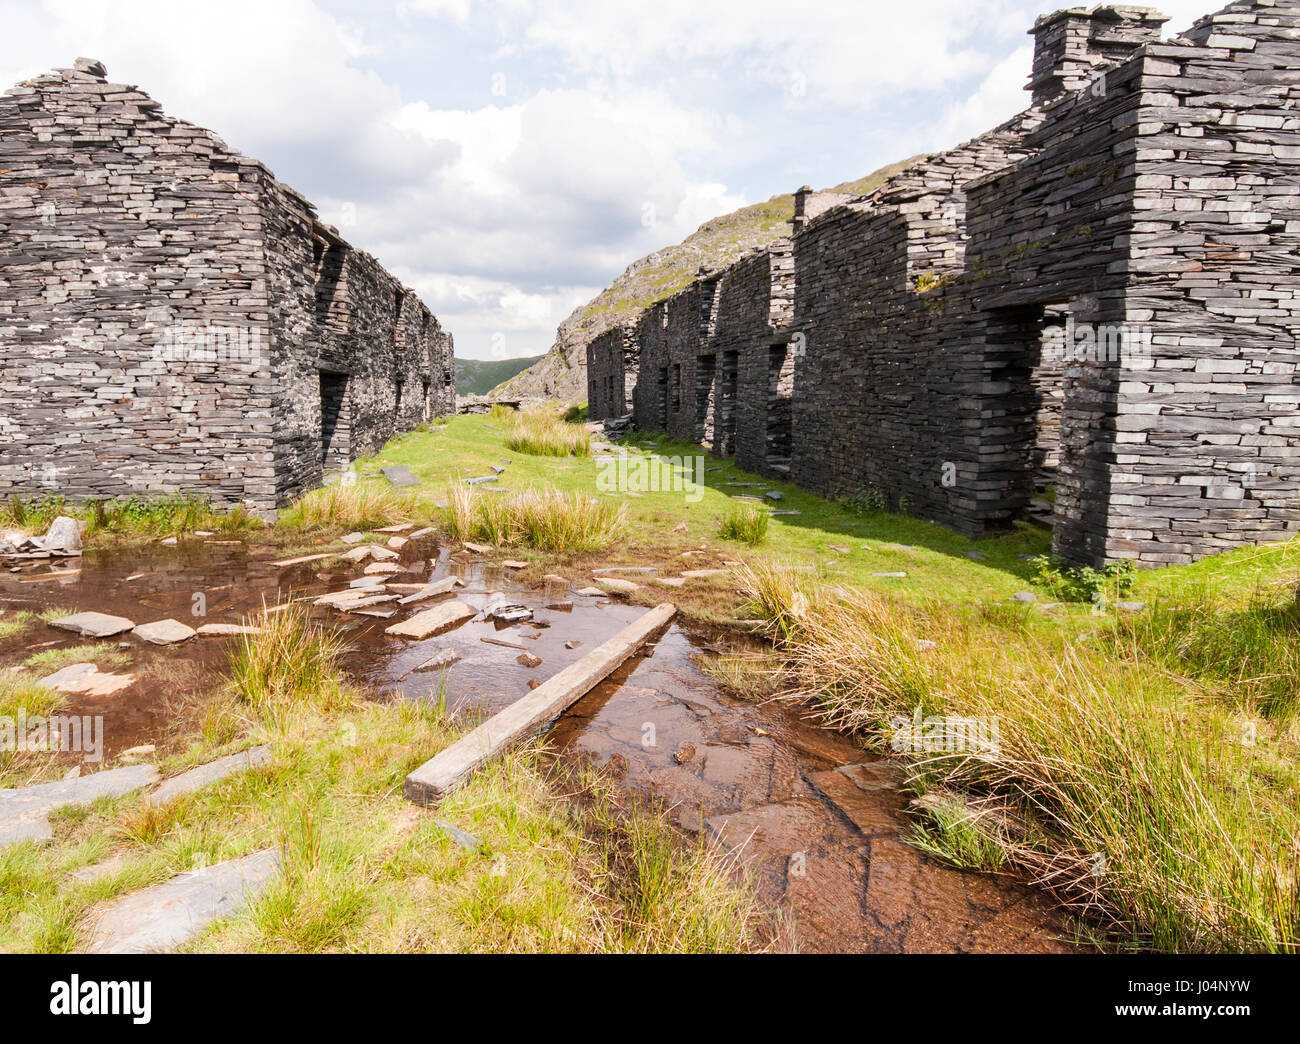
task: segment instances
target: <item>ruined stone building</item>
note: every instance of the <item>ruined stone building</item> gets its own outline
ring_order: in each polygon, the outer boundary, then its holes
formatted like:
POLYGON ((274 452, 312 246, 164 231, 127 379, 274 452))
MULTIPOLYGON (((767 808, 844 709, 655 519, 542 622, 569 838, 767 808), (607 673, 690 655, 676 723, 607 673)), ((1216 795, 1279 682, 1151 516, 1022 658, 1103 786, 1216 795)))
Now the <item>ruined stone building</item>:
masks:
POLYGON ((1156 11, 1129 7, 1071 8, 1038 19, 1028 110, 971 142, 921 161, 867 196, 845 201, 799 191, 791 237, 720 272, 705 272, 689 287, 644 312, 617 354, 597 342, 589 350, 591 416, 608 418, 628 409, 627 379, 636 426, 698 440, 742 466, 831 495, 870 495, 973 535, 1001 531, 1035 504, 1050 511, 1056 551, 1073 563, 1182 563, 1241 544, 1286 538, 1300 529, 1300 389, 1297 385, 1300 262, 1300 0, 1240 0, 1165 43, 1156 11))
POLYGON ((322 482, 325 475, 433 416, 454 412, 453 340, 414 293, 319 219, 312 206, 259 163, 232 150, 211 132, 168 116, 135 87, 109 83, 102 64, 81 58, 75 66, 21 84, 0 96, 0 496, 56 494, 76 499, 184 492, 267 512, 322 482))

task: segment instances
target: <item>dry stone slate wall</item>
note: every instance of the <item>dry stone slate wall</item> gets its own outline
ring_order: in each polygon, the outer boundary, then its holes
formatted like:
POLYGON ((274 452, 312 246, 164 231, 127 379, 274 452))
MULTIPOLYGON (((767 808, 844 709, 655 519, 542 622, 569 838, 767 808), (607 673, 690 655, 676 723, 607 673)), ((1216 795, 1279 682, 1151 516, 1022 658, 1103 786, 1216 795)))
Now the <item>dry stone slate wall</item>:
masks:
POLYGON ((646 312, 637 326, 636 424, 700 441, 754 471, 785 475, 811 489, 903 507, 973 535, 999 531, 1028 512, 1051 516, 1056 551, 1073 563, 1181 563, 1240 544, 1285 538, 1300 526, 1297 356, 1300 182, 1300 0, 1240 0, 1168 42, 1159 41, 1164 17, 1149 8, 1071 8, 1037 20, 1030 109, 974 141, 917 163, 865 198, 818 201, 806 188, 798 192, 791 240, 713 273, 646 312))
POLYGON ((424 305, 365 253, 354 250, 318 220, 311 205, 257 162, 234 151, 211 132, 168 116, 138 88, 109 82, 102 64, 82 58, 75 67, 34 78, 0 95, 0 492, 90 498, 191 492, 265 513, 323 480, 324 473, 427 418, 454 410, 451 340, 424 305))

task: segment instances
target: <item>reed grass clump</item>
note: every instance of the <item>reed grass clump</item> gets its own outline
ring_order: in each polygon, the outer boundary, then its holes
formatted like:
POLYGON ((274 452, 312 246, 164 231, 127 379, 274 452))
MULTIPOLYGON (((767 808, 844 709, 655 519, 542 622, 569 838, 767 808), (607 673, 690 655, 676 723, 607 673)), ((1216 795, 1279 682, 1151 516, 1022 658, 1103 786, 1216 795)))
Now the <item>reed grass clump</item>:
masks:
POLYGON ((770 515, 760 507, 752 505, 742 505, 732 509, 719 528, 719 538, 737 541, 756 546, 766 541, 770 522, 770 515))
POLYGON ((1163 951, 1293 951, 1300 947, 1300 814, 1294 801, 1297 772, 1285 743, 1250 727, 1233 706, 1187 678, 1156 668, 1140 648, 1032 628, 1026 622, 935 602, 917 606, 858 591, 809 591, 795 578, 773 570, 747 576, 754 611, 766 618, 799 680, 798 694, 819 704, 828 722, 867 737, 878 749, 902 760, 916 789, 948 796, 940 814, 932 815, 929 844, 948 851, 953 862, 988 867, 1005 859, 1105 926, 1112 941, 1163 951), (979 725, 985 743, 950 743, 955 726, 979 725))
POLYGON ((538 456, 567 457, 586 457, 591 455, 591 434, 584 425, 567 422, 564 416, 548 408, 515 412, 504 412, 493 416, 504 425, 506 446, 511 450, 538 456))
POLYGON ((329 633, 312 619, 310 607, 294 603, 287 608, 273 607, 248 618, 246 622, 257 630, 240 636, 231 653, 230 668, 233 687, 240 700, 270 717, 282 711, 302 706, 327 709, 347 704, 351 697, 338 663, 345 644, 338 636, 329 633))
POLYGON ((549 552, 573 552, 603 549, 611 544, 626 528, 626 506, 577 494, 566 495, 555 489, 523 491, 505 494, 483 494, 462 486, 452 488, 449 495, 449 527, 454 538, 498 545, 518 545, 549 552))
POLYGON ((310 491, 280 514, 279 522, 284 527, 297 529, 338 528, 361 530, 410 521, 417 512, 417 501, 413 494, 370 482, 360 482, 349 484, 340 483, 310 491))

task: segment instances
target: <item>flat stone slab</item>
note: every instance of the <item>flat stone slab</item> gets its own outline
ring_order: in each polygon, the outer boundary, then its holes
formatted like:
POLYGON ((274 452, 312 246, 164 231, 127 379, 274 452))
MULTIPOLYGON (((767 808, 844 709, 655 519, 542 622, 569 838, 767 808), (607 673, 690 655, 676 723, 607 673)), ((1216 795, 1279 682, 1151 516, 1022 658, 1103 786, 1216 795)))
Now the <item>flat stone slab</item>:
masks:
POLYGON ((443 669, 451 666, 462 658, 459 652, 450 648, 441 648, 430 657, 412 669, 408 673, 413 673, 443 669))
POLYGON ((420 589, 400 599, 398 605, 407 605, 440 595, 449 593, 459 586, 463 586, 463 581, 456 577, 447 577, 441 580, 429 583, 420 589))
POLYGON ((261 633, 262 629, 253 626, 221 623, 201 624, 196 633, 200 636, 215 636, 219 637, 244 635, 261 633))
POLYGON ((444 820, 436 819, 435 824, 449 836, 457 845, 476 852, 482 848, 482 843, 473 835, 444 820))
POLYGON ((605 593, 628 594, 639 590, 641 586, 631 581, 615 577, 601 577, 596 579, 596 587, 605 593))
POLYGON ((108 906, 95 924, 87 948, 89 953, 144 953, 168 951, 188 941, 210 924, 238 912, 273 882, 282 871, 279 851, 268 849, 248 856, 182 874, 167 882, 124 897, 108 906))
POLYGON ((148 804, 159 806, 164 805, 184 795, 234 774, 256 767, 264 767, 271 762, 271 751, 269 746, 263 745, 194 768, 168 779, 147 795, 144 800, 148 804))
POLYGON ((421 639, 432 636, 453 628, 478 615, 473 608, 462 602, 454 600, 417 614, 406 620, 386 628, 386 633, 416 639, 421 639))
POLYGON ((168 618, 163 620, 137 626, 131 631, 135 636, 149 643, 160 645, 169 645, 187 641, 196 636, 196 630, 175 619, 168 618))
POLYGON ((70 665, 39 680, 38 684, 57 691, 69 694, 100 696, 112 695, 133 684, 136 679, 134 675, 119 675, 100 671, 95 663, 79 663, 70 665))
POLYGON ((49 625, 55 628, 72 632, 81 636, 98 638, 114 636, 135 629, 135 624, 130 619, 92 611, 80 613, 50 621, 49 625))
POLYGON ((420 481, 405 466, 395 465, 381 467, 381 471, 394 487, 405 487, 419 485, 420 481))
POLYGON ((49 812, 70 805, 85 805, 104 797, 118 797, 151 784, 159 778, 157 767, 150 765, 135 765, 94 773, 84 776, 26 787, 0 790, 0 846, 26 840, 45 841, 52 837, 48 821, 49 812))

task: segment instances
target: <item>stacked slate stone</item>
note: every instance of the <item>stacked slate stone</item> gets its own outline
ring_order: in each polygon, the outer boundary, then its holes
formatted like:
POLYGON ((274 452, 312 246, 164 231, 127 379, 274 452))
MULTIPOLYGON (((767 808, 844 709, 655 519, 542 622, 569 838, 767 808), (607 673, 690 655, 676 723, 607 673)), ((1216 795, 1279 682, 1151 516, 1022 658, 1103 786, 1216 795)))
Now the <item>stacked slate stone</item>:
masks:
POLYGON ((424 418, 421 380, 430 382, 430 413, 451 410, 451 341, 424 307, 368 258, 328 234, 309 203, 256 162, 233 151, 211 132, 172 118, 136 87, 109 83, 102 63, 80 58, 75 66, 19 84, 0 99, 0 492, 84 498, 191 492, 265 513, 323 479, 322 370, 337 365, 360 377, 352 440, 362 449, 424 418), (318 325, 319 275, 346 304, 318 325), (420 390, 397 409, 397 377, 420 390), (400 337, 394 304, 400 293, 405 302, 400 337), (342 345, 342 359, 327 360, 327 343, 342 345), (322 248, 330 238, 334 253, 324 265, 322 248))
POLYGON ((1300 0, 1240 0, 1166 44, 1159 39, 1164 17, 1145 7, 1072 8, 1037 20, 1031 109, 972 142, 920 162, 865 198, 819 204, 807 188, 797 192, 793 240, 713 274, 644 313, 635 332, 642 372, 634 393, 637 426, 696 438, 751 470, 781 475, 780 454, 788 442, 790 477, 807 488, 905 507, 971 534, 999 531, 1025 513, 1048 510, 1035 487, 1052 484, 1055 550, 1072 563, 1180 563, 1236 545, 1290 536, 1299 524, 1296 366, 1300 253, 1300 0))
POLYGON ((633 390, 636 384, 639 364, 634 323, 621 323, 613 326, 592 340, 587 348, 588 388, 588 415, 591 420, 608 420, 625 416, 631 410, 633 390))

